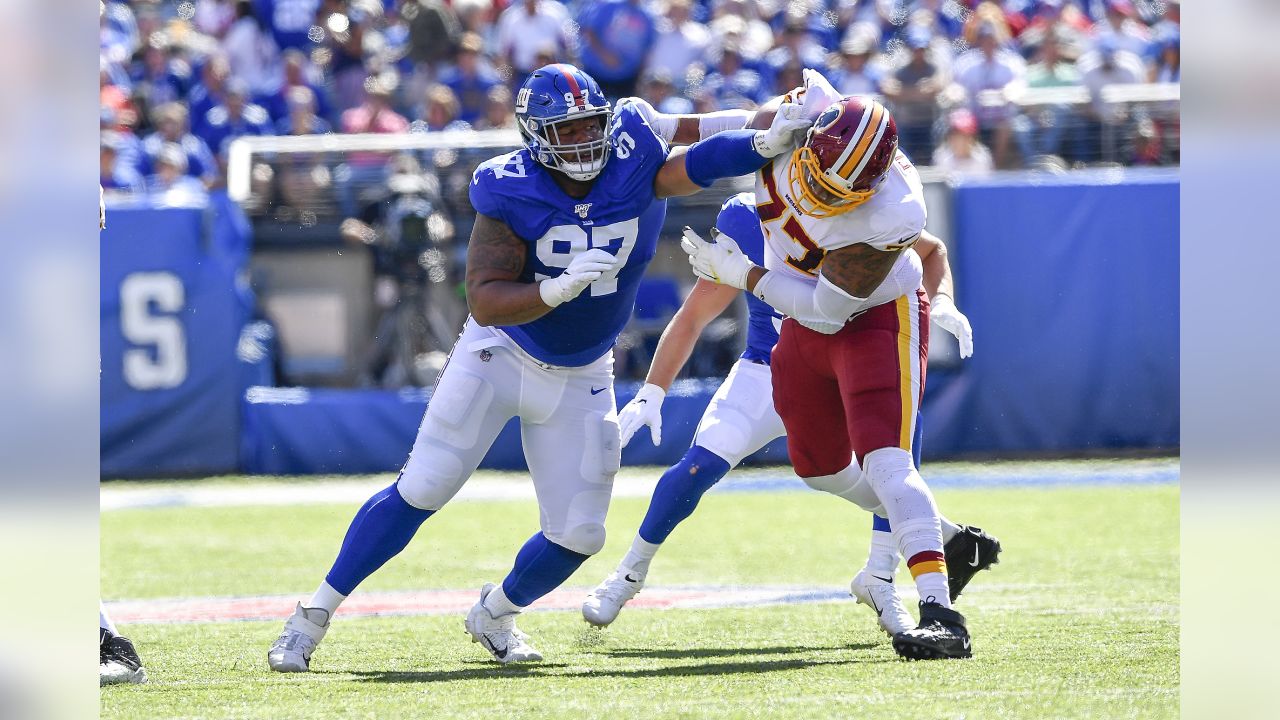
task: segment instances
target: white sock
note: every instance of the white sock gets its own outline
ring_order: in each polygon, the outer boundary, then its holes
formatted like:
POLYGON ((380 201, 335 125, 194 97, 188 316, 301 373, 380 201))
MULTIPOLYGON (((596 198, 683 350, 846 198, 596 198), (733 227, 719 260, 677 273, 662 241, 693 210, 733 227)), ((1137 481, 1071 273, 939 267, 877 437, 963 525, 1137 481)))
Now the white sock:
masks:
POLYGON ((505 615, 521 612, 524 608, 516 605, 506 596, 501 583, 486 596, 483 604, 492 617, 496 618, 505 615))
POLYGON ((949 596, 949 587, 946 574, 939 572, 926 572, 916 577, 915 582, 922 601, 927 602, 935 602, 946 608, 952 608, 949 596))
POLYGON ((326 582, 322 582, 309 601, 303 604, 305 608, 317 608, 324 609, 328 614, 331 619, 337 609, 346 598, 347 596, 340 593, 333 588, 326 582))
POLYGON ((892 532, 872 530, 870 549, 865 568, 873 575, 891 582, 899 564, 898 550, 892 532))
POLYGON ((620 564, 620 568, 632 572, 633 576, 642 579, 647 575, 651 561, 655 556, 661 545, 645 541, 637 534, 629 551, 620 564))
POLYGON ((962 528, 945 517, 940 516, 942 534, 942 538, 944 545, 958 534, 962 528))
POLYGON ((119 635, 119 634, 114 624, 109 617, 102 603, 100 601, 100 629, 104 629, 113 635, 119 635))

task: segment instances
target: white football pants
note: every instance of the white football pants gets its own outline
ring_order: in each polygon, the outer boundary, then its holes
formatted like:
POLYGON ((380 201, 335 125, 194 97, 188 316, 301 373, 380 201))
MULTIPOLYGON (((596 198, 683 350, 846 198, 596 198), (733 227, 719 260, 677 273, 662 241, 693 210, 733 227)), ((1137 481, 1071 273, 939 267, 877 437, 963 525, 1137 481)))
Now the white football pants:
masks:
POLYGON ((437 511, 451 499, 472 474, 510 417, 519 417, 524 452, 539 504, 541 529, 548 539, 570 550, 589 555, 600 551, 605 541, 604 523, 620 458, 620 439, 613 386, 613 357, 611 352, 585 367, 568 368, 548 365, 531 358, 500 330, 480 326, 469 318, 431 397, 412 450, 398 481, 400 493, 408 503, 421 509, 437 511))
POLYGON ((773 440, 786 434, 782 421, 774 407, 770 366, 739 359, 712 398, 699 423, 693 443, 710 451, 728 462, 732 468, 773 440))

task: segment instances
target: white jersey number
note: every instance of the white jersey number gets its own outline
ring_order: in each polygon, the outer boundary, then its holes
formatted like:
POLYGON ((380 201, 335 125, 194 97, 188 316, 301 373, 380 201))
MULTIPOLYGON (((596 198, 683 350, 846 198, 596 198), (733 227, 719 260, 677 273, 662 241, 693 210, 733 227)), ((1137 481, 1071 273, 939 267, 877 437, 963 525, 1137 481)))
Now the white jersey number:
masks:
POLYGON ((188 369, 184 327, 175 315, 182 310, 185 302, 185 292, 180 278, 170 272, 138 272, 127 275, 120 288, 122 334, 127 341, 136 346, 125 351, 123 359, 123 376, 128 385, 137 390, 154 390, 174 388, 186 380, 188 369))
MULTIPOLYGON (((548 267, 567 268, 576 255, 589 249, 598 248, 607 250, 617 257, 618 261, 611 270, 590 285, 590 296, 597 297, 616 293, 618 286, 617 276, 625 265, 634 247, 638 234, 638 217, 621 222, 591 227, 589 235, 587 229, 577 225, 567 225, 552 227, 537 242, 536 250, 539 261, 548 267)), ((551 276, 536 272, 535 280, 546 279, 551 276)))

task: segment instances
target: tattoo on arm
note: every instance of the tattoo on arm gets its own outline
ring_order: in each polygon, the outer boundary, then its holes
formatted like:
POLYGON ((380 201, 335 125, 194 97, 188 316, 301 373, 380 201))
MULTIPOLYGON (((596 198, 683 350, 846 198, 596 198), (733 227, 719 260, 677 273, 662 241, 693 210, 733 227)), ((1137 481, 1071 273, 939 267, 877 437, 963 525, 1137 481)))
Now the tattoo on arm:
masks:
POLYGON ((504 222, 478 214, 468 247, 466 267, 467 285, 494 280, 517 280, 524 267, 527 256, 527 247, 504 222))
POLYGON ((883 251, 863 243, 859 243, 827 253, 821 265, 821 275, 841 289, 855 297, 868 298, 887 276, 903 249, 899 248, 883 251))

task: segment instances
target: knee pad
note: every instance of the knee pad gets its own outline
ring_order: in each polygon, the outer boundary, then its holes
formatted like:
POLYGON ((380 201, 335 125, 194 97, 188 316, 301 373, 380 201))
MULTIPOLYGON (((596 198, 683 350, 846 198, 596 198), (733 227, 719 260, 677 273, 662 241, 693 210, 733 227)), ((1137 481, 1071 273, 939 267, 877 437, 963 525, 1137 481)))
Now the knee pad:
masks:
POLYGON ((863 459, 863 473, 872 490, 878 495, 883 495, 885 491, 896 487, 904 483, 915 468, 911 454, 907 451, 896 447, 879 448, 867 454, 863 459))
POLYGON ((396 484, 403 499, 412 506, 424 510, 437 511, 455 495, 467 477, 461 460, 454 454, 435 442, 429 440, 415 448, 401 472, 396 484))
POLYGON ((604 547, 606 536, 606 531, 603 523, 591 522, 576 525, 567 529, 561 533, 544 533, 548 540, 568 550, 584 555, 593 555, 599 552, 604 547))
POLYGON ((883 513, 883 506, 858 465, 854 463, 838 473, 832 475, 809 478, 804 478, 804 482, 811 488, 829 493, 847 500, 870 512, 878 514, 883 513))

